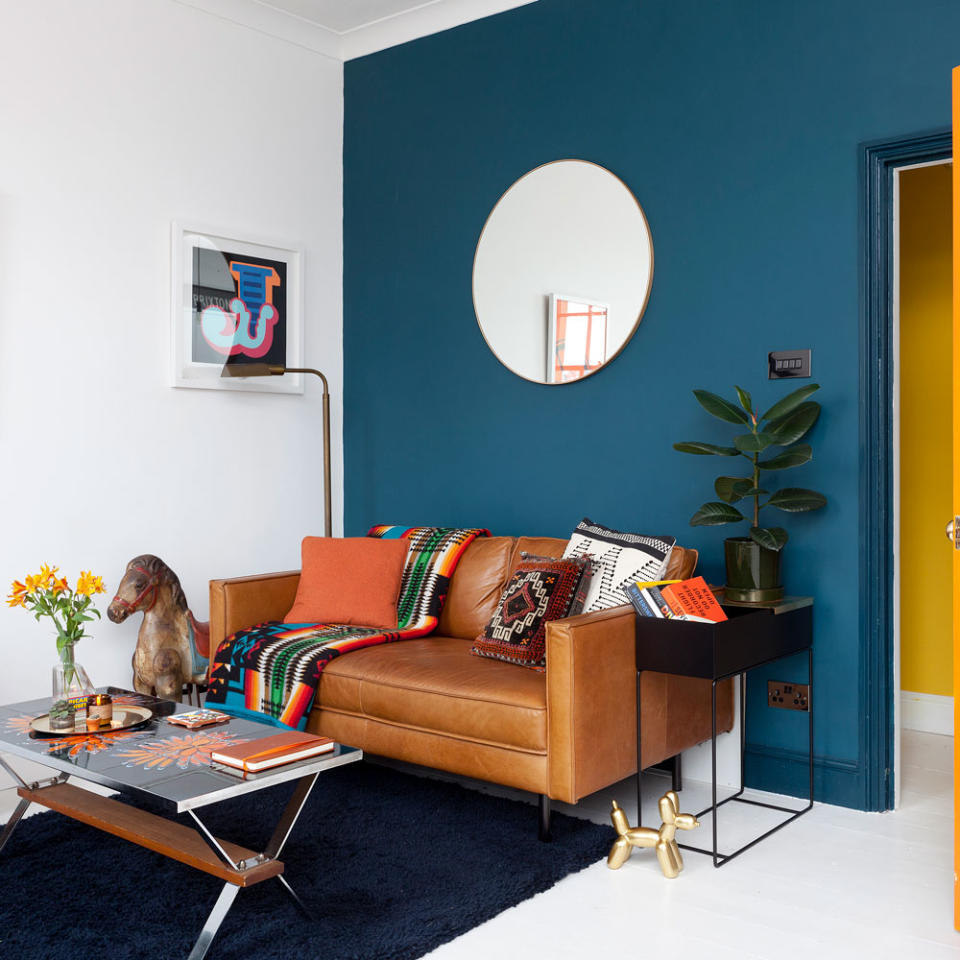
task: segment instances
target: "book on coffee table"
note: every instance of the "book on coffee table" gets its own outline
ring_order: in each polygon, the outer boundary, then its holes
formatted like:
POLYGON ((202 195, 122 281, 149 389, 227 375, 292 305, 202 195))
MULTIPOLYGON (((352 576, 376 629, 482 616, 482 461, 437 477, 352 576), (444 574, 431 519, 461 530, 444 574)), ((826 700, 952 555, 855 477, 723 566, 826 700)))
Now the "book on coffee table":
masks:
POLYGON ((275 735, 218 749, 210 753, 212 762, 248 773, 256 773, 333 751, 335 743, 330 737, 321 737, 296 731, 285 731, 275 735))
POLYGON ((228 723, 230 719, 230 715, 214 710, 202 708, 198 710, 175 714, 167 718, 168 723, 185 727, 189 729, 198 729, 210 725, 228 723))

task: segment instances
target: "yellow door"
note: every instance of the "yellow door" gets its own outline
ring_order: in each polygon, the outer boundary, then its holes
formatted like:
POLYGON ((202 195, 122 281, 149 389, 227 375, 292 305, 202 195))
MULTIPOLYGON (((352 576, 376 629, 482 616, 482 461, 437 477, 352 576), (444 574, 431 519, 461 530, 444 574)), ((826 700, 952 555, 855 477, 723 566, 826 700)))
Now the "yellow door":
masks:
MULTIPOLYGON (((960 530, 956 530, 953 554, 953 641, 954 745, 954 914, 955 929, 960 929, 960 837, 960 739, 957 735, 960 730, 960 548, 960 530)), ((957 258, 960 251, 960 162, 954 162, 952 171, 953 201, 953 387, 952 400, 953 434, 953 512, 960 515, 960 441, 957 436, 960 425, 960 263, 957 258)), ((953 69, 952 150, 954 158, 960 158, 960 67, 953 69)))

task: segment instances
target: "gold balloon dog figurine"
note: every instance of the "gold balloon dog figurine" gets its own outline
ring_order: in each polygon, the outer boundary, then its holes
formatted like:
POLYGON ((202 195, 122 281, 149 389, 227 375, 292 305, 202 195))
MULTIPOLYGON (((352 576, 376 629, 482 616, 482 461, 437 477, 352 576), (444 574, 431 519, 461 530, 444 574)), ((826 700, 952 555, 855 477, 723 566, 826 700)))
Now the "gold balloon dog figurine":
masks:
POLYGON ((690 830, 700 826, 699 822, 693 814, 679 813, 679 799, 676 792, 668 791, 659 799, 659 812, 663 822, 659 830, 643 827, 631 828, 624 812, 614 800, 611 816, 613 824, 619 835, 608 855, 607 864, 610 869, 619 869, 631 855, 634 848, 656 847, 657 856, 663 875, 668 878, 675 878, 683 868, 683 861, 675 837, 676 829, 690 830))

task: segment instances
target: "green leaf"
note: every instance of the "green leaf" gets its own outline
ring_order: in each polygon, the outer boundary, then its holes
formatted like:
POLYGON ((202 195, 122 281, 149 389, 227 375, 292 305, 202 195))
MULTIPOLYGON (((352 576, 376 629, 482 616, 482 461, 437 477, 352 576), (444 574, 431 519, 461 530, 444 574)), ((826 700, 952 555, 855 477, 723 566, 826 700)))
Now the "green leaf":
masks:
POLYGON ((749 420, 748 414, 729 401, 713 393, 703 390, 693 390, 694 395, 702 407, 710 414, 726 422, 737 424, 747 424, 749 420))
POLYGON ((749 413, 753 413, 752 404, 752 399, 749 393, 738 386, 735 387, 741 406, 749 413))
POLYGON ((789 413, 767 424, 764 430, 774 437, 774 442, 778 445, 784 446, 794 442, 802 437, 815 423, 820 413, 820 405, 813 401, 808 401, 801 404, 789 413))
POLYGON ((765 461, 759 461, 757 465, 760 469, 772 470, 783 469, 801 465, 808 462, 812 459, 812 449, 809 444, 801 444, 795 447, 783 451, 779 454, 765 461))
POLYGON ((728 504, 720 502, 709 502, 702 505, 690 520, 690 525, 718 525, 745 520, 744 515, 734 507, 728 504))
POLYGON ((673 443, 674 449, 679 451, 693 454, 704 455, 735 456, 740 452, 734 447, 723 447, 710 443, 695 441, 673 443))
POLYGON ((727 503, 733 503, 745 496, 747 491, 752 487, 753 482, 751 478, 741 478, 735 477, 723 476, 716 479, 714 484, 716 493, 721 500, 727 503))
POLYGON ((780 551, 789 538, 786 530, 780 527, 766 528, 752 527, 750 531, 751 539, 763 547, 769 550, 780 551))
POLYGON ((776 439, 765 431, 761 431, 756 434, 751 433, 740 435, 734 438, 734 443, 738 451, 745 453, 757 453, 776 443, 776 439))
POLYGON ((810 384, 792 392, 777 402, 762 415, 761 420, 772 420, 783 416, 791 411, 819 389, 819 384, 810 384))
POLYGON ((803 512, 818 509, 824 506, 827 501, 824 495, 811 490, 800 488, 785 488, 773 494, 763 506, 773 506, 788 512, 803 512))

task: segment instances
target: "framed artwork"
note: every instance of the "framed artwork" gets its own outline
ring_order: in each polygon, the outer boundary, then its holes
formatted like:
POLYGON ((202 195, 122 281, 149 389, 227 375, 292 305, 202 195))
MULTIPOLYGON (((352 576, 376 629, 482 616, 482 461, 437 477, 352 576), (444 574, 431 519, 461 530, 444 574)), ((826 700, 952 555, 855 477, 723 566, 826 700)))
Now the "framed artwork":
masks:
POLYGON ((303 393, 303 375, 242 378, 221 378, 222 367, 253 363, 303 367, 303 300, 302 251, 294 246, 241 238, 223 231, 195 228, 174 222, 172 234, 172 352, 173 386, 263 392, 303 393))
POLYGON ((598 301, 553 293, 549 295, 546 367, 548 383, 563 383, 579 379, 601 367, 607 360, 607 332, 609 305, 598 301))

